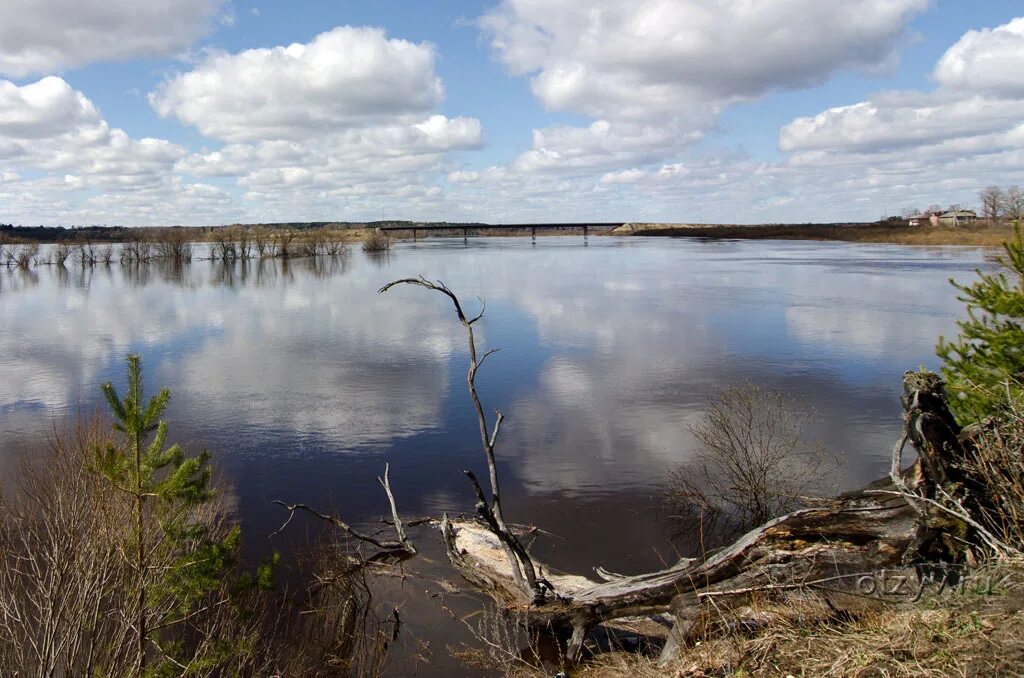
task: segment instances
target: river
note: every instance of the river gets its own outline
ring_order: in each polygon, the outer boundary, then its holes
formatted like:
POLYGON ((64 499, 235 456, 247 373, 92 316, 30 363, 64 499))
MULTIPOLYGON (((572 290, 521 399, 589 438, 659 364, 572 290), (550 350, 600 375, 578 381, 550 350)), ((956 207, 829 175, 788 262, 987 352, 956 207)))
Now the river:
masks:
MULTIPOLYGON (((933 350, 938 335, 951 335, 963 310, 949 279, 969 280, 985 262, 982 250, 802 242, 573 237, 433 239, 399 243, 381 257, 355 250, 339 258, 256 261, 231 265, 199 260, 180 268, 158 263, 135 267, 0 269, 0 456, 8 472, 14 456, 38 443, 55 422, 98 407, 101 382, 123 383, 125 353, 142 354, 148 388, 170 387, 170 436, 193 450, 208 448, 227 480, 253 556, 301 540, 301 526, 269 540, 285 516, 273 498, 334 508, 351 523, 367 524, 388 511, 375 477, 390 463, 392 484, 403 515, 414 516, 472 511, 472 496, 460 469, 484 470, 476 424, 465 387, 467 353, 463 331, 443 296, 408 286, 378 296, 377 288, 395 278, 421 275, 442 280, 474 310, 479 296, 488 302, 478 332, 483 348, 501 348, 481 370, 477 380, 485 406, 506 416, 498 449, 506 516, 557 535, 539 541, 534 552, 557 567, 586 574, 593 564, 628 573, 657 567, 675 559, 660 501, 667 471, 694 453, 690 431, 714 389, 745 380, 792 395, 817 411, 809 434, 846 459, 840 484, 852 488, 883 474, 900 426, 899 389, 903 370, 938 366, 933 350)), ((432 663, 419 672, 452 675, 444 644, 460 637, 456 622, 441 614, 416 584, 391 591, 409 611, 405 654, 393 660, 395 674, 416 669, 410 647, 429 640, 432 663)), ((420 530, 413 539, 434 541, 434 534, 420 530)))

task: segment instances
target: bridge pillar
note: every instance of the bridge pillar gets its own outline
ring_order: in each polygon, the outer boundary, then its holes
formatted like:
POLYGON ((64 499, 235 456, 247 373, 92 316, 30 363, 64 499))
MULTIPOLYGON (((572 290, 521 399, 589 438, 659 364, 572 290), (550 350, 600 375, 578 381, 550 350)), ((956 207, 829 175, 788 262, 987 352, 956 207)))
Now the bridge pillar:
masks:
POLYGON ((586 225, 583 226, 583 231, 584 239, 587 239, 588 235, 588 226, 586 225))
POLYGON ((412 229, 412 233, 414 241, 417 239, 417 230, 418 229, 414 228, 412 229))
POLYGON ((468 228, 464 228, 462 229, 463 233, 464 241, 468 238, 468 228))
POLYGON ((536 229, 535 227, 531 227, 531 236, 532 242, 536 243, 536 229))

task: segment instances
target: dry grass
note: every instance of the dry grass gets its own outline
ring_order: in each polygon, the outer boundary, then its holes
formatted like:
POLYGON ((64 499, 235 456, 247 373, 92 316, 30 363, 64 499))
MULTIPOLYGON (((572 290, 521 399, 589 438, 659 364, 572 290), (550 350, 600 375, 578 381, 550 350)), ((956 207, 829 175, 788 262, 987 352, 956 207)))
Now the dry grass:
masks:
POLYGON ((684 651, 683 657, 667 666, 660 666, 656 657, 619 652, 600 655, 574 672, 573 677, 605 678, 683 676, 701 677, 716 676, 819 676, 837 678, 960 676, 1024 676, 1024 568, 1019 564, 1001 564, 976 573, 961 590, 938 594, 914 604, 867 608, 850 615, 838 614, 820 599, 796 596, 764 601, 710 627, 704 641, 684 651), (769 621, 749 635, 738 631, 740 616, 769 621))
MULTIPOLYGON (((124 555, 130 543, 131 507, 126 495, 95 473, 95 451, 108 444, 111 424, 95 416, 53 431, 49 448, 24 457, 11 481, 0 489, 0 676, 126 676, 135 674, 135 628, 138 576, 124 555)), ((179 559, 199 552, 153 548, 146 586, 155 592, 151 605, 172 610, 150 637, 152 658, 167 657, 158 675, 197 678, 292 676, 299 678, 342 675, 377 676, 384 670, 389 648, 397 637, 400 622, 374 605, 366 572, 327 548, 299 565, 297 590, 267 590, 236 565, 216 590, 202 594, 202 600, 189 609, 176 589, 161 585, 160 574, 179 559)), ((218 537, 230 530, 226 498, 195 510, 193 524, 209 525, 218 537)))
POLYGON ((673 224, 654 224, 632 225, 632 233, 644 235, 677 236, 731 239, 793 239, 936 246, 957 245, 964 246, 997 247, 1014 236, 1011 224, 992 224, 980 223, 956 228, 923 226, 914 228, 902 225, 862 224, 743 225, 673 224))

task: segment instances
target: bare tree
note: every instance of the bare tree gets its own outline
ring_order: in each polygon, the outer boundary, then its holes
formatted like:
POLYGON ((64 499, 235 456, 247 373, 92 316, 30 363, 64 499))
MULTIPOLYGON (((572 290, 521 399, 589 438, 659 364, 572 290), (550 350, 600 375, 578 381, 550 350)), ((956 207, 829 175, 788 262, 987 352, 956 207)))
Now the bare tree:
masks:
POLYGON ((383 477, 378 477, 378 481, 386 493, 392 513, 392 524, 398 540, 387 540, 358 530, 352 527, 335 514, 324 514, 304 504, 288 504, 280 500, 274 500, 273 503, 283 507, 289 511, 289 517, 274 534, 283 530, 291 521, 297 511, 304 511, 336 527, 346 536, 358 542, 373 545, 378 551, 366 558, 360 556, 358 562, 381 562, 391 560, 403 560, 416 555, 417 550, 405 531, 406 526, 400 516, 390 484, 388 463, 386 464, 383 477))
MULTIPOLYGON (((64 676, 130 676, 136 672, 137 575, 125 556, 131 545, 132 499, 95 473, 96 449, 108 445, 110 425, 93 418, 53 434, 49 449, 26 457, 18 466, 18 480, 0 490, 0 675, 33 678, 64 676)), ((159 676, 226 677, 290 676, 314 678, 326 675, 378 676, 382 672, 388 649, 397 637, 400 623, 397 612, 385 615, 373 607, 365 573, 324 550, 301 567, 299 596, 290 591, 273 592, 265 586, 270 570, 262 567, 253 579, 236 579, 205 595, 190 612, 183 612, 174 599, 195 593, 162 588, 156 605, 171 613, 168 625, 161 629, 174 656, 166 655, 159 644, 151 648, 154 657, 167 660, 159 676)), ((226 513, 222 505, 194 514, 192 525, 213 525, 224 534, 231 527, 220 520, 226 513)), ((161 569, 181 564, 179 558, 155 548, 148 583, 158 582, 161 569)), ((193 551, 184 557, 203 569, 203 560, 220 555, 193 551)))
POLYGON ((61 241, 54 246, 53 253, 53 263, 58 266, 63 267, 70 256, 72 251, 71 247, 68 242, 61 241))
POLYGON ((1004 197, 1002 190, 997 186, 993 185, 987 187, 979 192, 979 198, 982 208, 982 216, 987 219, 998 221, 1003 211, 1004 197))
POLYGON ((122 263, 140 264, 149 260, 151 255, 151 244, 143 233, 137 230, 133 230, 127 235, 121 247, 121 259, 122 263))
POLYGON ((267 229, 260 225, 256 225, 252 230, 253 241, 256 253, 259 258, 274 255, 274 246, 267 229))
POLYGON ((97 259, 96 250, 92 242, 87 239, 83 239, 76 242, 76 247, 80 264, 82 268, 95 264, 97 259))
POLYGON ((12 265, 25 270, 29 269, 32 264, 36 262, 40 247, 37 243, 30 243, 13 246, 9 246, 4 254, 7 259, 8 265, 12 265))
MULTIPOLYGON (((109 265, 113 262, 114 246, 108 243, 99 248, 95 255, 102 264, 109 265)), ((96 258, 91 258, 89 263, 95 263, 96 258)))
POLYGON ((1013 221, 1020 221, 1024 216, 1024 192, 1019 185, 1012 185, 1006 191, 1004 197, 1004 212, 1007 218, 1013 221))
POLYGON ((284 229, 276 233, 275 239, 277 247, 278 256, 285 258, 289 258, 293 253, 291 249, 292 243, 296 236, 295 232, 289 229, 284 229))
POLYGON ((690 536, 732 537, 802 505, 801 498, 809 494, 834 492, 835 465, 820 444, 805 442, 802 433, 814 415, 782 394, 765 390, 751 383, 743 383, 714 393, 703 419, 689 428, 700 445, 693 460, 674 469, 670 476, 668 498, 675 522, 690 536))
POLYGON ((465 314, 459 299, 442 281, 433 282, 422 277, 395 280, 382 287, 378 293, 384 293, 396 286, 405 284, 421 287, 443 294, 451 301, 459 321, 466 330, 470 359, 467 375, 467 385, 478 421, 481 443, 485 456, 489 474, 491 496, 488 500, 474 473, 464 469, 477 497, 476 508, 480 520, 499 541, 507 557, 513 578, 520 589, 536 603, 542 603, 552 587, 537 571, 531 558, 514 533, 505 522, 501 507, 498 477, 494 451, 504 417, 501 412, 496 410, 494 424, 490 425, 476 388, 475 381, 478 371, 488 357, 499 349, 491 349, 478 356, 473 326, 483 318, 486 306, 481 299, 481 309, 477 315, 471 318, 465 314))
POLYGON ((176 262, 190 261, 192 256, 190 234, 183 228, 165 228, 155 233, 156 249, 158 256, 176 262))
POLYGON ((227 261, 232 261, 236 259, 238 255, 238 251, 236 245, 236 234, 233 228, 228 227, 214 228, 211 238, 214 243, 211 253, 212 258, 227 261))
POLYGON ((87 628, 93 621, 99 626, 102 619, 91 607, 92 601, 101 601, 111 593, 104 581, 105 575, 113 576, 120 567, 114 549, 83 548, 82 540, 99 532, 99 518, 90 499, 91 492, 104 489, 80 474, 53 464, 54 474, 22 464, 19 497, 5 493, 3 500, 4 519, 0 534, 0 661, 0 670, 7 675, 47 676, 59 671, 71 673, 79 661, 94 667, 92 658, 78 659, 82 654, 89 655, 90 637, 87 628), (71 572, 78 576, 62 581, 63 575, 71 572), (59 481, 60 491, 51 490, 59 481))
POLYGON ((248 229, 243 226, 239 226, 235 231, 238 248, 238 252, 239 258, 246 260, 251 258, 253 247, 252 238, 248 229))

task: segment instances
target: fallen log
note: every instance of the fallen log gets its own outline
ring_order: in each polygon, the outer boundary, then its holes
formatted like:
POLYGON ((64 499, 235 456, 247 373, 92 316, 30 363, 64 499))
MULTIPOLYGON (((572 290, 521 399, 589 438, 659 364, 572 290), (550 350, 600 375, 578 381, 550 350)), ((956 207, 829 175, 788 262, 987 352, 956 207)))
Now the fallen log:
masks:
POLYGON ((958 545, 949 540, 951 531, 960 534, 960 542, 969 543, 970 521, 955 521, 948 510, 938 510, 934 497, 966 486, 961 469, 964 450, 959 428, 949 412, 944 387, 937 374, 908 372, 904 376, 904 438, 893 452, 894 465, 900 464, 904 442, 910 441, 919 455, 912 465, 864 488, 780 517, 753 530, 704 561, 684 560, 664 570, 630 577, 612 576, 605 583, 559 573, 533 559, 530 564, 547 589, 539 599, 533 590, 522 586, 518 560, 510 559, 493 526, 480 519, 442 520, 440 529, 450 561, 463 577, 502 605, 525 613, 530 623, 570 636, 566 654, 576 660, 589 630, 597 624, 613 619, 671 611, 677 616, 666 653, 692 640, 699 628, 703 609, 712 598, 716 607, 745 604, 756 592, 795 588, 841 590, 859 575, 936 558, 955 558, 958 545))

